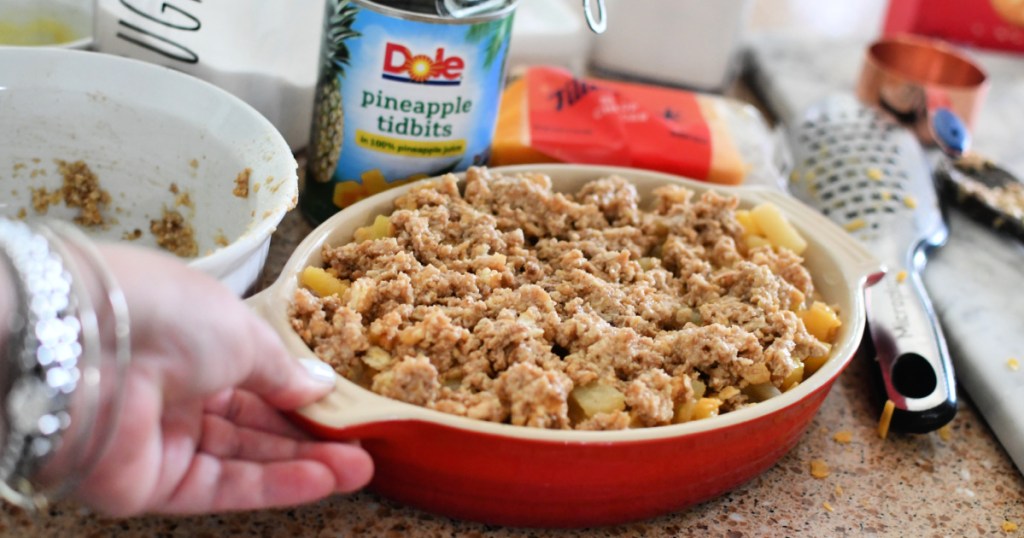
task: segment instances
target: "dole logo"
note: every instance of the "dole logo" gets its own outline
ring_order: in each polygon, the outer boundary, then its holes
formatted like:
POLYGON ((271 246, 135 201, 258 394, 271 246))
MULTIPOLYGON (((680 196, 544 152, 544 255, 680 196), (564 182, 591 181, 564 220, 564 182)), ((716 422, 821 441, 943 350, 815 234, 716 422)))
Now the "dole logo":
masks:
POLYGON ((457 85, 461 83, 465 63, 460 56, 445 56, 444 48, 437 48, 434 58, 421 54, 413 54, 408 47, 399 44, 388 42, 386 46, 382 71, 382 77, 394 81, 432 85, 457 85))

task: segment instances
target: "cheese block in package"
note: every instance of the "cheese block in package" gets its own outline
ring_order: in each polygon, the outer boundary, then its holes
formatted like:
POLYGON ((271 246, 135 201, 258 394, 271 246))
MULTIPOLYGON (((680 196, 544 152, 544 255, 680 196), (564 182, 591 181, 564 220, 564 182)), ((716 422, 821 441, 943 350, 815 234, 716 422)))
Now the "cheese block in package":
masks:
POLYGON ((491 166, 532 163, 563 162, 613 165, 649 169, 722 184, 756 183, 779 186, 779 179, 773 161, 774 145, 766 123, 756 108, 734 99, 671 88, 590 78, 580 79, 561 69, 546 67, 531 67, 520 77, 510 82, 504 91, 490 161, 491 166))

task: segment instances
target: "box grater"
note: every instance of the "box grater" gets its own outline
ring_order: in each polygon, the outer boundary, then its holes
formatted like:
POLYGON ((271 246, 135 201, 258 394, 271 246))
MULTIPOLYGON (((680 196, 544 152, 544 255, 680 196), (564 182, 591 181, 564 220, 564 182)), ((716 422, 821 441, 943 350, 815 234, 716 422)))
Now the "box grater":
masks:
POLYGON ((894 403, 893 430, 924 433, 948 423, 956 413, 956 395, 952 365, 943 334, 920 276, 929 248, 940 246, 948 236, 930 168, 921 145, 910 131, 849 95, 833 95, 816 104, 788 128, 787 135, 794 163, 788 186, 792 194, 847 229, 887 266, 887 274, 880 282, 866 290, 868 324, 887 398, 894 403))

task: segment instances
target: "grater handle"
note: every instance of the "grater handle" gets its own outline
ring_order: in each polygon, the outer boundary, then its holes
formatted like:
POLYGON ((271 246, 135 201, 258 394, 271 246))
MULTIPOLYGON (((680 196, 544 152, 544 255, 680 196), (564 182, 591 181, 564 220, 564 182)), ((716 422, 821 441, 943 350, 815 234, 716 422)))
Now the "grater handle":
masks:
POLYGON ((949 422, 956 415, 957 401, 953 369, 945 339, 917 268, 923 265, 923 250, 917 249, 910 254, 911 260, 917 259, 922 263, 905 265, 909 268, 904 281, 899 275, 889 274, 876 285, 866 290, 868 324, 887 397, 895 406, 892 423, 893 430, 916 433, 924 433, 935 430, 949 422))

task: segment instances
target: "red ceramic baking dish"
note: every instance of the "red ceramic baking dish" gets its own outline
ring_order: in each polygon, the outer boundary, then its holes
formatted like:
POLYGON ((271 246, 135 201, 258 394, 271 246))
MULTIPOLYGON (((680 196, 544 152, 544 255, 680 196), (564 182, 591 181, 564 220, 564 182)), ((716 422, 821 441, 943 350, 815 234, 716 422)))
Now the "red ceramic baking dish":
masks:
MULTIPOLYGON (((865 326, 863 288, 882 274, 878 264, 867 251, 832 222, 780 192, 762 188, 714 186, 658 173, 609 167, 568 165, 532 165, 495 169, 503 172, 528 171, 549 174, 556 191, 575 192, 585 182, 615 173, 632 181, 642 197, 665 183, 680 183, 699 193, 710 188, 737 196, 745 208, 768 200, 779 206, 809 243, 804 256, 818 289, 828 303, 838 305, 842 324, 829 361, 800 385, 765 402, 712 418, 669 426, 610 431, 547 430, 487 422, 451 415, 379 396, 339 376, 335 391, 321 401, 299 411, 293 418, 311 433, 323 438, 359 440, 375 459, 376 472, 370 488, 396 501, 447 516, 496 524, 527 527, 579 527, 615 524, 675 511, 722 494, 766 470, 795 445, 858 346, 865 326)), ((377 214, 391 214, 393 200, 412 186, 405 186, 378 194, 341 211, 318 227, 299 245, 276 282, 249 302, 277 328, 295 356, 314 356, 289 325, 287 311, 303 267, 321 264, 321 245, 349 242, 356 228, 370 223, 377 214)))

